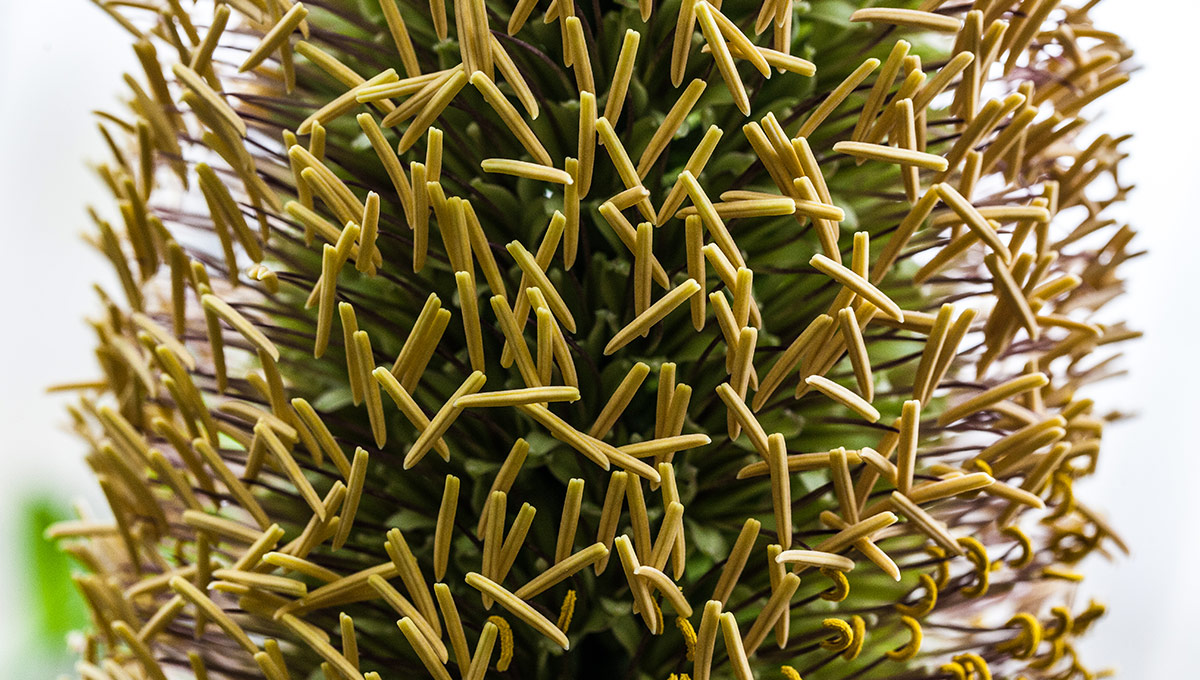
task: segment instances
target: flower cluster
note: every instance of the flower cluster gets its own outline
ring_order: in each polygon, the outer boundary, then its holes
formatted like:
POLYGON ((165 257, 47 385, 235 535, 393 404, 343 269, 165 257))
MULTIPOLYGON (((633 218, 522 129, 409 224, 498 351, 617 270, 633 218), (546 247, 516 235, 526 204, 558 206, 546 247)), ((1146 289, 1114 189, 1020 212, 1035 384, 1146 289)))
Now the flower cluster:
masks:
POLYGON ((1082 111, 1127 80, 1131 51, 1077 8, 1052 0, 905 1, 888 8, 837 0, 658 0, 582 2, 522 0, 263 0, 96 2, 128 31, 143 70, 127 76, 129 110, 98 115, 113 158, 98 166, 118 209, 94 209, 95 245, 111 262, 121 289, 99 291, 104 313, 93 321, 101 379, 79 385, 73 416, 112 516, 81 515, 50 530, 88 570, 76 579, 94 618, 78 668, 82 678, 439 678, 896 678, 1091 678, 1073 643, 1105 609, 1071 603, 1081 559, 1125 547, 1099 512, 1074 496, 1074 481, 1094 471, 1105 422, 1083 388, 1110 373, 1115 344, 1138 335, 1101 311, 1118 294, 1134 231, 1105 214, 1127 191, 1118 173, 1123 138, 1090 132, 1082 111))

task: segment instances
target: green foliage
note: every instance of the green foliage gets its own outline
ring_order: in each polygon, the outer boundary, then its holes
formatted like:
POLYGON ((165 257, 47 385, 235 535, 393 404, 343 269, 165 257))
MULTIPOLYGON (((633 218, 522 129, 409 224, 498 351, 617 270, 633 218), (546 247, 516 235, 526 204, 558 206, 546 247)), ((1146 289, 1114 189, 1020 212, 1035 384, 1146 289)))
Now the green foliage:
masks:
POLYGON ((53 496, 46 494, 30 496, 21 504, 19 513, 21 572, 21 593, 25 602, 26 625, 23 631, 28 634, 30 642, 48 651, 61 649, 66 636, 69 632, 82 629, 88 622, 84 604, 71 579, 73 568, 68 556, 57 548, 45 535, 46 529, 56 522, 66 519, 68 515, 53 496))

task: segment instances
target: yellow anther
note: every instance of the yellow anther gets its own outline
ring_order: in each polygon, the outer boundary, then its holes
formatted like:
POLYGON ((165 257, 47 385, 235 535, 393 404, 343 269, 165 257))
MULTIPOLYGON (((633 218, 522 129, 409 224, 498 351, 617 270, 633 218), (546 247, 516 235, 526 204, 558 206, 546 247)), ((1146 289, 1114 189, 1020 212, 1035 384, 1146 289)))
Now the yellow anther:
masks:
POLYGON ((936 565, 937 570, 937 577, 935 581, 939 589, 945 589, 949 583, 950 577, 950 572, 946 553, 944 549, 939 546, 934 545, 930 545, 925 547, 926 552, 938 561, 936 565))
POLYGON ((895 609, 902 614, 914 618, 921 618, 931 613, 936 605, 939 587, 932 577, 924 573, 919 574, 920 583, 914 591, 923 588, 926 592, 913 604, 896 603, 895 609))
POLYGON ((1065 638, 1059 637, 1053 640, 1050 652, 1046 655, 1036 659, 1029 664, 1031 668, 1040 669, 1047 669, 1058 663, 1065 651, 1065 638))
POLYGON ((996 649, 1012 653, 1016 658, 1025 659, 1031 658, 1035 655, 1042 638, 1042 628, 1037 619, 1028 613, 1017 613, 1006 623, 1006 627, 1020 626, 1020 634, 1011 639, 997 644, 996 649))
POLYGON ((968 559, 977 564, 985 565, 989 563, 986 548, 976 538, 969 536, 964 536, 957 539, 958 544, 966 551, 968 559))
POLYGON ((1043 568, 1041 574, 1043 578, 1052 579, 1064 580, 1078 583, 1084 580, 1084 576, 1080 573, 1053 566, 1048 566, 1043 568))
POLYGON ((1083 528, 1071 528, 1067 529, 1057 529, 1050 543, 1050 547, 1058 560, 1069 564, 1073 564, 1081 560, 1098 547, 1102 536, 1099 530, 1090 535, 1085 532, 1083 528))
POLYGON ((501 646, 499 659, 497 660, 496 669, 501 672, 506 671, 512 661, 514 648, 512 631, 510 626, 506 619, 497 615, 493 615, 488 618, 488 621, 496 625, 499 630, 499 634, 501 646))
POLYGON ((802 678, 796 669, 789 665, 783 665, 780 669, 782 674, 786 680, 802 680, 802 678))
POLYGON ((676 626, 680 631, 684 639, 686 647, 686 659, 689 661, 694 661, 695 648, 697 639, 697 635, 692 625, 688 619, 681 616, 676 618, 676 626))
POLYGON ((992 675, 989 667, 986 661, 980 655, 973 653, 966 653, 954 656, 953 661, 959 664, 966 669, 967 673, 976 680, 992 680, 992 675))
POLYGON ((964 666, 956 662, 944 664, 938 669, 943 673, 951 674, 955 680, 967 680, 967 672, 964 666))
POLYGON ((1043 518, 1043 522, 1049 522, 1065 516, 1072 511, 1074 507, 1073 484, 1072 479, 1064 473, 1055 473, 1051 485, 1051 498, 1060 498, 1054 510, 1043 518))
POLYGON ((849 593, 849 584, 844 572, 838 570, 827 568, 821 568, 820 572, 827 577, 833 582, 833 587, 820 593, 819 596, 825 600, 835 602, 840 602, 846 599, 849 593))
POLYGON ((1071 631, 1073 626, 1073 618, 1069 611, 1066 607, 1056 606, 1051 609, 1051 614, 1055 619, 1052 625, 1046 626, 1043 631, 1043 637, 1045 640, 1052 641, 1058 640, 1071 631))
POLYGON ((967 557, 974 567, 976 582, 972 585, 961 588, 962 594, 969 598, 976 598, 984 596, 989 588, 990 564, 986 549, 976 538, 965 536, 957 539, 958 544, 964 548, 967 557))
POLYGON ((1019 544, 1021 548, 1021 553, 1019 557, 1009 560, 1007 564, 1016 569, 1023 568, 1032 562, 1034 555, 1032 544, 1028 535, 1015 525, 1011 525, 1003 528, 1001 531, 1002 534, 1011 538, 1019 544))
POLYGON ((655 630, 661 633, 664 627, 664 618, 658 598, 652 599, 655 610, 656 621, 655 630))
POLYGON ((843 652, 851 647, 854 642, 854 631, 851 625, 845 621, 835 618, 827 618, 822 621, 822 626, 832 632, 831 636, 821 641, 819 646, 836 653, 843 652))
POLYGON ((993 468, 986 462, 980 459, 975 459, 971 462, 978 470, 994 477, 993 468))
POLYGON ((865 640, 865 620, 860 616, 854 614, 851 618, 851 625, 853 630, 851 643, 842 653, 843 658, 848 661, 856 659, 863 647, 865 640))
POLYGON ((1071 632, 1076 635, 1080 635, 1086 632, 1089 626, 1106 613, 1106 608, 1104 605, 1092 600, 1089 604, 1088 608, 1076 616, 1071 628, 1071 632))
POLYGON ((902 646, 894 650, 890 650, 885 652, 888 658, 894 661, 903 662, 910 660, 915 657, 920 650, 923 638, 923 632, 920 624, 915 618, 908 616, 901 616, 901 623, 909 629, 910 634, 910 638, 908 642, 902 646))
POLYGON ((1073 645, 1065 644, 1066 650, 1071 657, 1071 666, 1070 670, 1072 675, 1077 674, 1085 680, 1094 680, 1099 676, 1092 672, 1082 665, 1078 658, 1077 653, 1073 645))
POLYGON ((566 634, 572 619, 576 603, 576 591, 570 588, 564 598, 556 626, 566 634))

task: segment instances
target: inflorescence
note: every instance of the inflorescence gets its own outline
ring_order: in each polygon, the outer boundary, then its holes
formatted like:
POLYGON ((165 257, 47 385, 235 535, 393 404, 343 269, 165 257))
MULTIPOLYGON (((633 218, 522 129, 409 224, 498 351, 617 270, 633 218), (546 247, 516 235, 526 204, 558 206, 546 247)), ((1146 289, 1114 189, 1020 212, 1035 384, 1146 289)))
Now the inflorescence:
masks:
POLYGON ((1075 497, 1074 482, 1094 471, 1105 422, 1082 388, 1113 373, 1114 345, 1138 335, 1099 312, 1117 294, 1134 231, 1105 214, 1129 189, 1117 174, 1123 139, 1089 132, 1083 110, 1128 79, 1130 52, 1116 36, 1059 0, 908 1, 890 9, 832 0, 565 2, 458 0, 220 0, 93 0, 131 34, 143 72, 127 75, 129 111, 97 114, 113 157, 98 168, 119 209, 116 222, 94 209, 95 244, 116 270, 120 294, 97 288, 105 314, 93 321, 101 378, 64 387, 82 395, 71 413, 113 517, 80 516, 49 531, 88 571, 75 579, 93 614, 77 672, 90 679, 155 678, 522 678, 1091 678, 1073 643, 1105 609, 1071 603, 1083 557, 1126 548, 1099 512, 1075 497))

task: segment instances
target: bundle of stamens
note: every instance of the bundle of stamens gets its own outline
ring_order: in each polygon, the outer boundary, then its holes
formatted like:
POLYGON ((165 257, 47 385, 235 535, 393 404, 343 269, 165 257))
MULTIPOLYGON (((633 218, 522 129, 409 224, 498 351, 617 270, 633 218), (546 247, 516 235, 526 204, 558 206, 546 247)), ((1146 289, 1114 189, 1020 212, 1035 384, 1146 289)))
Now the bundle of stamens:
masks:
POLYGON ((95 2, 131 33, 142 70, 126 77, 130 108, 98 121, 114 156, 98 167, 118 209, 94 209, 97 248, 113 263, 121 291, 99 289, 98 379, 82 382, 73 418, 112 514, 87 514, 50 530, 88 571, 76 578, 93 616, 77 671, 84 678, 662 678, 1092 678, 1073 645, 1104 608, 1070 606, 1084 557, 1125 548, 1102 514, 1075 497, 1073 482, 1094 471, 1105 421, 1083 389, 1112 372, 1113 345, 1137 335, 1100 311, 1123 287, 1117 268, 1132 256, 1133 229, 1105 216, 1128 189, 1118 173, 1123 138, 1090 134, 1081 112, 1127 79, 1129 50, 1080 8, 1049 0, 910 1, 853 10, 848 2, 653 0, 625 3, 352 0, 262 0, 95 2))

